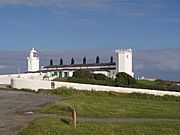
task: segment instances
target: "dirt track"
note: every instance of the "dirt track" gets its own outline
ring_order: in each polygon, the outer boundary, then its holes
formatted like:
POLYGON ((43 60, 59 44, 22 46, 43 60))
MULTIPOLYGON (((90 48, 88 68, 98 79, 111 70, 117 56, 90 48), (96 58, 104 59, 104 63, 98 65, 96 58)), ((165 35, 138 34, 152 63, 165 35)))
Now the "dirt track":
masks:
POLYGON ((41 106, 53 101, 62 99, 58 96, 52 96, 36 94, 37 93, 20 92, 13 90, 4 89, 0 88, 0 135, 15 135, 17 132, 19 130, 28 124, 28 122, 32 121, 32 120, 38 116, 34 115, 24 115, 24 111, 25 112, 37 109, 41 106))

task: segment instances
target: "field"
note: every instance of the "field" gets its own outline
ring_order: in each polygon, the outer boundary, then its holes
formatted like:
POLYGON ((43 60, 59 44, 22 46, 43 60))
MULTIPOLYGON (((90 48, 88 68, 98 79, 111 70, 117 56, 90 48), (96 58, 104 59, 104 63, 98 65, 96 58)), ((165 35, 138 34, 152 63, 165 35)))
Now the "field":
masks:
POLYGON ((48 135, 52 134, 56 135, 61 134, 76 134, 80 135, 87 134, 135 134, 180 134, 180 129, 178 128, 180 125, 180 97, 174 97, 168 96, 160 97, 151 95, 139 94, 135 93, 131 94, 123 94, 108 92, 98 92, 90 91, 92 92, 74 90, 65 88, 61 88, 53 91, 51 90, 42 90, 38 93, 50 94, 54 94, 59 95, 64 97, 63 99, 47 106, 35 112, 41 114, 54 114, 53 118, 51 115, 49 117, 45 118, 38 119, 34 121, 18 135, 32 134, 43 135, 48 135), (145 121, 139 122, 101 122, 78 122, 76 129, 72 128, 72 124, 71 121, 67 122, 63 122, 59 117, 67 116, 71 116, 71 110, 76 110, 78 117, 95 118, 140 118, 165 119, 169 119, 173 121, 153 121, 149 122, 145 121))
POLYGON ((64 99, 40 110, 41 113, 51 113, 63 115, 70 115, 71 111, 70 113, 71 108, 76 110, 78 114, 78 116, 83 117, 100 117, 105 118, 103 117, 124 118, 180 118, 180 98, 176 97, 167 96, 161 97, 151 95, 139 94, 135 93, 131 94, 123 94, 108 92, 96 92, 78 91, 71 89, 61 88, 61 90, 59 89, 55 90, 56 94, 64 96, 64 99))
POLYGON ((180 134, 180 122, 141 122, 135 123, 137 122, 131 123, 103 123, 85 122, 81 122, 77 124, 77 128, 73 128, 71 124, 64 123, 59 119, 55 117, 51 117, 47 118, 44 118, 38 119, 34 121, 26 128, 20 133, 18 135, 69 135, 153 135, 157 134, 162 135, 176 135, 180 134))

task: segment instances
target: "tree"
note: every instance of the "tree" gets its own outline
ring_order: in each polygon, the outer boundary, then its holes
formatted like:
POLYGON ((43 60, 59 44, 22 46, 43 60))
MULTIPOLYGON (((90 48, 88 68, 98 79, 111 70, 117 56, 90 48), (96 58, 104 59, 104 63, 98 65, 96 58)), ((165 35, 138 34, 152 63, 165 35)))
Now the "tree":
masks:
POLYGON ((117 86, 123 86, 121 85, 125 86, 128 85, 132 85, 136 83, 136 82, 135 78, 134 78, 128 74, 123 72, 120 72, 116 74, 116 77, 115 82, 117 86))
POLYGON ((60 61, 60 65, 63 65, 63 59, 61 57, 60 61))
POLYGON ((113 63, 113 56, 111 56, 110 59, 110 63, 113 63))
POLYGON ((98 55, 96 58, 96 63, 100 63, 100 59, 98 55))
POLYGON ((91 72, 85 69, 79 69, 75 71, 74 70, 73 77, 78 78, 89 79, 93 79, 94 77, 92 73, 89 73, 91 72))
POLYGON ((83 60, 83 64, 86 64, 86 57, 84 57, 83 60))
POLYGON ((71 65, 73 65, 75 62, 74 58, 72 57, 71 61, 71 65))
POLYGON ((50 66, 53 66, 53 60, 51 58, 50 62, 50 66))

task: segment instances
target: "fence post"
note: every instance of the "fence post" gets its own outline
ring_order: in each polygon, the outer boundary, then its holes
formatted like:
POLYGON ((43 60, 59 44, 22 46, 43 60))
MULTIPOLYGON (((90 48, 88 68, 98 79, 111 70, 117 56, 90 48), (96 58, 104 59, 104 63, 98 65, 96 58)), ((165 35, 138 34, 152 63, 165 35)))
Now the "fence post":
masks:
POLYGON ((76 123, 77 119, 76 112, 74 109, 72 112, 73 123, 73 127, 76 128, 76 123))

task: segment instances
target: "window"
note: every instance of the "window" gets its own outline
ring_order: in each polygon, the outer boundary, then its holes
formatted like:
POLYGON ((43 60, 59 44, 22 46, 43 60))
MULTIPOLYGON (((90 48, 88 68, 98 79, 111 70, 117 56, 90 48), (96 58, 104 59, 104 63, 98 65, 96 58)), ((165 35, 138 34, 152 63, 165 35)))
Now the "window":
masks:
POLYGON ((33 54, 33 57, 38 57, 37 53, 35 51, 33 54))

